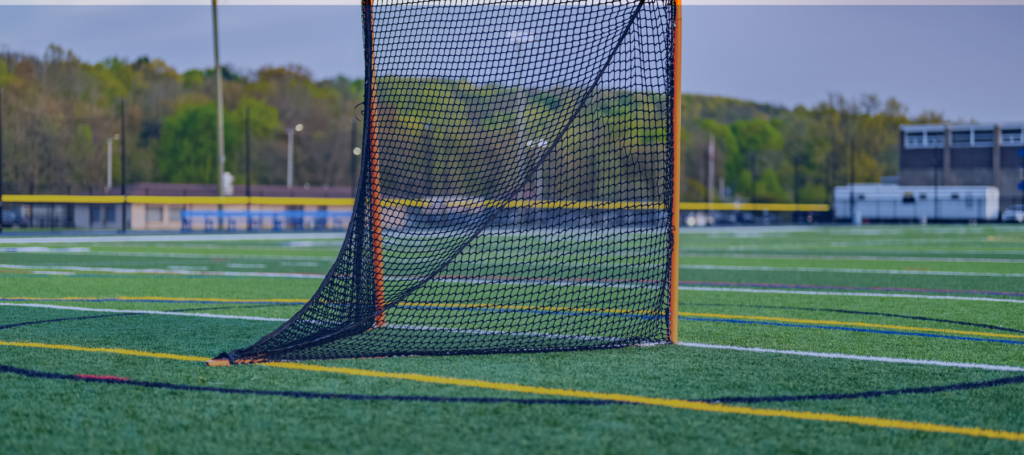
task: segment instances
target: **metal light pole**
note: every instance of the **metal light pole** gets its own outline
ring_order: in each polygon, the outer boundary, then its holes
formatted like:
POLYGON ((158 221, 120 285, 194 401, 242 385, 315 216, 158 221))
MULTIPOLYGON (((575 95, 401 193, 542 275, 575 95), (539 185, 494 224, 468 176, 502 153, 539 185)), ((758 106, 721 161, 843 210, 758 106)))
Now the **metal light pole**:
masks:
POLYGON ((752 203, 755 204, 757 203, 756 175, 756 152, 751 150, 751 157, 752 155, 751 164, 752 188, 752 203))
MULTIPOLYGON (((509 33, 509 38, 514 47, 514 62, 516 66, 516 96, 515 100, 516 108, 516 148, 517 152, 516 161, 516 171, 520 170, 522 166, 524 147, 525 126, 523 119, 525 112, 525 106, 523 102, 523 86, 525 81, 523 79, 523 62, 520 62, 523 44, 531 42, 534 37, 530 34, 522 34, 516 30, 509 33)), ((519 212, 519 217, 521 221, 523 214, 522 207, 519 212)))
POLYGON ((936 220, 938 217, 938 207, 939 167, 941 159, 939 154, 933 152, 933 183, 934 189, 933 194, 933 216, 936 220))
POLYGON ((121 143, 121 193, 123 197, 122 206, 122 232, 126 234, 127 228, 127 205, 126 182, 126 133, 125 99, 121 98, 121 132, 120 134, 122 138, 121 143))
POLYGON ((303 130, 303 124, 298 124, 294 127, 286 130, 288 136, 287 155, 287 188, 291 189, 293 186, 294 160, 294 134, 303 130))
POLYGON ((435 156, 432 149, 432 125, 428 123, 422 125, 420 141, 423 147, 423 154, 426 158, 426 175, 425 190, 427 198, 433 196, 434 178, 433 171, 436 167, 435 156))
POLYGON ((712 209, 712 205, 714 202, 714 186, 715 164, 715 156, 716 152, 715 147, 715 138, 714 134, 709 134, 708 157, 708 178, 707 182, 708 204, 708 214, 710 218, 712 209))
POLYGON ((224 168, 226 159, 225 154, 224 123, 224 109, 223 86, 221 67, 219 61, 219 48, 218 31, 217 8, 217 0, 212 0, 215 65, 215 69, 217 100, 217 135, 218 157, 218 171, 217 175, 218 189, 218 195, 223 196, 224 189, 223 180, 224 168))
POLYGON ((799 156, 794 154, 793 159, 793 168, 794 172, 793 179, 793 190, 794 206, 793 222, 798 224, 800 212, 798 211, 799 205, 799 156))
POLYGON ((352 117, 351 122, 352 128, 350 138, 350 149, 353 155, 350 162, 350 171, 352 178, 352 197, 355 198, 356 196, 358 180, 358 158, 361 154, 361 150, 358 150, 356 146, 357 126, 357 119, 352 117))
POLYGON ((246 156, 245 161, 246 183, 246 196, 247 198, 251 197, 251 177, 250 168, 251 154, 250 141, 251 137, 250 118, 250 108, 246 107, 245 128, 245 150, 246 156))
POLYGON ((253 231, 251 212, 251 184, 250 161, 250 138, 251 134, 250 121, 250 108, 246 107, 245 128, 245 174, 246 188, 245 192, 247 204, 247 231, 253 231))
POLYGON ((116 134, 111 138, 107 138, 107 173, 106 192, 109 193, 109 191, 112 187, 112 178, 113 174, 112 165, 112 145, 113 141, 119 140, 121 134, 116 134))

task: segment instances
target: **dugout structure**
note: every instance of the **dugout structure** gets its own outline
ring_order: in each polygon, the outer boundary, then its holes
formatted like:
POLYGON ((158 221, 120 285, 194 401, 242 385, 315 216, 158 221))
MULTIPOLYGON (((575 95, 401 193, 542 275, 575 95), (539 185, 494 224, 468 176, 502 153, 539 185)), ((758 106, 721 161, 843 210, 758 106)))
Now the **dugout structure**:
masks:
POLYGON ((220 355, 214 364, 266 361, 416 355, 473 354, 596 349, 675 341, 680 130, 673 120, 678 112, 678 4, 646 1, 371 1, 363 3, 365 66, 365 124, 361 175, 352 221, 335 264, 309 302, 290 320, 251 346, 220 355))

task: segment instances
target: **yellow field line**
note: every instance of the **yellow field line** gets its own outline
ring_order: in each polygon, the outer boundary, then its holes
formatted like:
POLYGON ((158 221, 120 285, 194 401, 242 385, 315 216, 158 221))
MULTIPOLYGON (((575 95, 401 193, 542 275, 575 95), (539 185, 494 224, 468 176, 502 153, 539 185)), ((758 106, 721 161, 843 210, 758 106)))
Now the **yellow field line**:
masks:
MULTIPOLYGON (((356 376, 408 380, 418 382, 469 387, 552 396, 560 396, 644 404, 705 412, 768 417, 780 417, 801 420, 846 423, 857 425, 992 438, 1014 441, 1024 441, 1024 434, 1010 431, 955 426, 872 417, 854 416, 824 413, 743 407, 678 399, 656 398, 632 395, 560 389, 468 379, 451 378, 413 373, 395 373, 339 367, 280 362, 268 362, 260 365, 278 368, 343 374, 356 376)), ((204 361, 208 359, 200 357, 113 348, 93 348, 68 345, 54 345, 41 343, 0 341, 0 346, 32 347, 87 352, 99 352, 187 361, 204 361)))
MULTIPOLYGON (((356 200, 350 198, 282 197, 235 196, 231 197, 205 196, 176 196, 114 195, 21 195, 3 194, 0 199, 5 202, 32 203, 59 203, 104 204, 119 203, 201 205, 243 205, 249 203, 259 205, 282 205, 353 206, 356 200)), ((410 199, 390 198, 381 201, 384 207, 429 207, 432 203, 447 209, 465 207, 498 207, 504 205, 509 208, 526 207, 544 209, 596 209, 665 210, 665 204, 654 202, 576 201, 495 200, 471 199, 444 201, 434 201, 410 199)), ((683 202, 678 204, 677 210, 762 211, 775 211, 790 212, 795 211, 826 212, 830 207, 826 204, 731 203, 683 202)))
POLYGON ((467 379, 451 378, 410 373, 393 373, 338 367, 330 367, 296 363, 270 362, 263 365, 280 368, 335 373, 359 376, 408 380, 420 382, 544 395, 572 397, 651 405, 708 412, 770 417, 780 417, 803 420, 846 423, 867 426, 902 429, 1003 439, 1014 441, 1024 441, 1024 434, 1001 430, 963 427, 891 419, 798 411, 752 408, 677 399, 655 398, 631 395, 559 389, 467 379))
POLYGON ((168 359, 184 361, 204 361, 208 360, 207 358, 183 355, 161 353, 115 348, 94 348, 69 345, 59 345, 28 342, 9 342, 0 340, 0 346, 5 346, 28 347, 64 350, 87 352, 101 352, 143 357, 148 357, 168 359))
POLYGON ((779 317, 734 315, 699 313, 684 313, 679 316, 689 316, 738 319, 757 320, 800 323, 810 323, 830 325, 839 325, 863 327, 876 328, 882 328, 915 331, 984 336, 991 337, 1024 339, 1023 335, 1017 335, 981 332, 965 331, 948 329, 926 328, 856 322, 804 319, 783 318, 779 317))

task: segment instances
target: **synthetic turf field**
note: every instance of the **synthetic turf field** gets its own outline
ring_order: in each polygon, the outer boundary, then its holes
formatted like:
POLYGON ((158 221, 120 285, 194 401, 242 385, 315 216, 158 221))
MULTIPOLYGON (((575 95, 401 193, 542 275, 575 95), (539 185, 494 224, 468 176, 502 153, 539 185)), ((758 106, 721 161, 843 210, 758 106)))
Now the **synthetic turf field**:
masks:
POLYGON ((211 368, 198 361, 250 343, 272 330, 318 287, 342 240, 294 236, 263 240, 210 240, 218 237, 177 237, 156 242, 0 243, 0 453, 41 452, 336 452, 435 451, 484 452, 827 452, 888 453, 963 452, 1024 453, 1024 231, 1018 226, 867 226, 859 228, 746 228, 684 231, 682 237, 680 346, 667 345, 569 353, 367 359, 211 368))

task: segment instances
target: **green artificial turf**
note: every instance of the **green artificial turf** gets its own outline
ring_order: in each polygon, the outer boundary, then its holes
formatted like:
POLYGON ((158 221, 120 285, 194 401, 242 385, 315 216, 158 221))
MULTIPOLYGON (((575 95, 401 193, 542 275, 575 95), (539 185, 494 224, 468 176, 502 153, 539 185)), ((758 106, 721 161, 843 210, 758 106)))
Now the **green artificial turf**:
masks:
MULTIPOLYGON (((543 404, 449 402, 453 398, 535 399, 570 400, 574 398, 252 365, 212 368, 197 362, 30 347, 0 346, 0 365, 48 373, 116 376, 146 382, 255 391, 289 391, 373 396, 374 400, 251 395, 33 377, 0 371, 0 453, 255 453, 341 452, 576 453, 1024 453, 1024 442, 848 424, 719 413, 632 404, 595 405, 566 402, 543 404), (394 396, 429 398, 430 402, 387 399, 394 396)), ((710 267, 681 270, 682 284, 698 288, 680 290, 680 310, 686 318, 679 323, 681 342, 1024 367, 1024 345, 835 329, 839 322, 977 332, 982 340, 1012 340, 991 334, 1024 335, 1001 328, 1024 330, 1024 277, 1024 232, 1003 226, 864 227, 846 228, 687 231, 681 238, 684 264, 710 267), (993 274, 997 276, 855 273, 850 270, 940 271, 993 274), (727 322, 728 318, 771 317, 770 323, 829 326, 825 328, 727 322), (794 267, 832 269, 796 272, 794 267), (769 267, 765 270, 739 270, 735 267, 769 267), (947 321, 899 318, 894 314, 947 321), (949 321, 995 326, 988 329, 949 321)), ((844 394, 944 386, 1024 376, 1022 372, 876 362, 682 346, 661 345, 607 350, 552 353, 333 360, 306 363, 379 371, 412 373, 554 388, 690 400, 844 394)), ((0 303, 288 318, 299 306, 252 304, 243 300, 306 299, 317 289, 318 279, 125 273, 75 270, 70 276, 32 274, 60 267, 166 269, 190 267, 198 271, 324 273, 338 249, 337 242, 223 241, 56 245, 40 246, 90 248, 79 252, 0 253, 0 264, 41 268, 0 270, 0 303), (195 299, 183 302, 146 300, 142 297, 195 299), (231 267, 227 264, 264 265, 260 267, 231 267)), ((155 314, 120 314, 25 306, 0 306, 0 327, 38 321, 55 321, 0 329, 0 340, 127 349, 205 357, 250 344, 278 326, 279 322, 155 314)), ((874 417, 1024 433, 1024 382, 975 389, 849 399, 738 403, 734 406, 874 417)))

